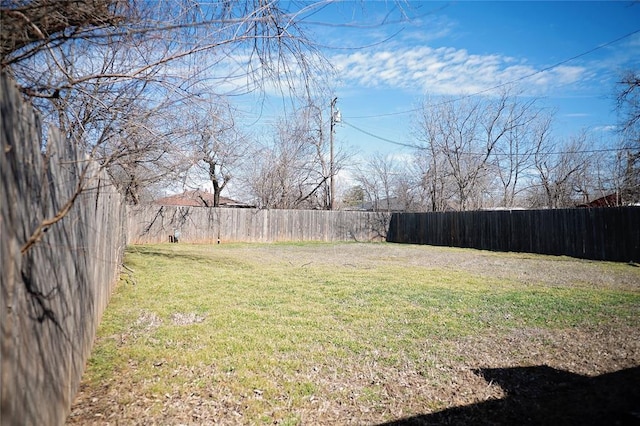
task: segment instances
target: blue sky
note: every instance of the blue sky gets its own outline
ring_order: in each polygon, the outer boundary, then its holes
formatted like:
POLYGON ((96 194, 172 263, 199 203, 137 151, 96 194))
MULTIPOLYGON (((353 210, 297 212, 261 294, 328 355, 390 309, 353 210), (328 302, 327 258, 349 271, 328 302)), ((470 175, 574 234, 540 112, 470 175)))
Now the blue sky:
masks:
POLYGON ((616 119, 613 99, 616 81, 626 69, 640 69, 640 2, 471 2, 403 2, 404 20, 396 2, 367 1, 329 4, 305 18, 314 36, 322 45, 330 46, 323 51, 336 68, 335 95, 345 123, 337 128, 336 140, 363 155, 377 151, 384 153, 409 152, 403 148, 356 130, 353 126, 380 137, 404 143, 412 143, 410 129, 413 116, 411 112, 425 96, 460 96, 497 93, 487 90, 515 80, 524 95, 539 98, 540 105, 555 111, 555 128, 557 136, 566 136, 584 129, 594 130, 603 144, 612 144, 616 119))

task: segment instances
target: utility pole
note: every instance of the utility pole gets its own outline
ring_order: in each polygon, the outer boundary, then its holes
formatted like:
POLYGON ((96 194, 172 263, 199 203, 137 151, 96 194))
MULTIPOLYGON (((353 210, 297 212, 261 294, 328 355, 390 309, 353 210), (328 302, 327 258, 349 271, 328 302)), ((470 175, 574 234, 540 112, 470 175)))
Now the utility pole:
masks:
POLYGON ((329 209, 334 210, 335 187, 334 184, 334 141, 335 123, 340 121, 339 110, 337 113, 335 110, 335 106, 337 101, 337 97, 334 97, 331 102, 330 107, 331 107, 330 114, 330 180, 329 203, 329 209))

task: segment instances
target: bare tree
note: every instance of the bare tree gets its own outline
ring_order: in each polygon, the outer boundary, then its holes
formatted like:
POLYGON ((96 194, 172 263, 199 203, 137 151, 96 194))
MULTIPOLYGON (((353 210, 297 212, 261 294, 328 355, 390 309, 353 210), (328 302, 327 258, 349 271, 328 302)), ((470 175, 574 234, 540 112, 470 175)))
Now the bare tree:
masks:
MULTIPOLYGON (((186 91, 185 80, 193 82, 202 77, 202 67, 223 66, 231 54, 245 63, 232 71, 227 70, 218 75, 218 82, 227 81, 232 74, 243 70, 255 85, 262 86, 269 78, 278 81, 287 92, 294 89, 310 90, 314 80, 307 78, 314 74, 314 69, 325 64, 312 42, 306 35, 301 22, 307 11, 322 7, 322 3, 302 7, 289 12, 277 1, 217 1, 204 3, 190 0, 162 0, 154 2, 135 2, 127 0, 62 0, 55 2, 44 0, 10 0, 2 3, 2 55, 0 59, 3 68, 10 66, 23 90, 31 96, 50 97, 57 91, 72 89, 76 84, 90 80, 121 81, 135 79, 154 81, 153 76, 168 65, 185 67, 184 71, 196 72, 196 77, 166 73, 162 75, 165 84, 169 81, 186 91), (129 47, 114 63, 117 69, 101 72, 88 68, 71 73, 67 72, 64 54, 66 45, 82 46, 93 55, 100 52, 107 46, 118 45, 129 47), (52 77, 35 81, 21 64, 33 65, 46 59, 53 65, 42 77, 52 77)), ((90 64, 91 58, 84 58, 90 64)), ((215 78, 216 74, 205 77, 215 78)))
POLYGON ((206 109, 199 114, 194 111, 191 116, 194 123, 190 127, 190 134, 186 137, 192 141, 187 143, 192 151, 193 164, 197 171, 203 171, 213 186, 213 207, 218 207, 220 203, 220 194, 232 178, 235 168, 241 167, 241 163, 248 149, 248 138, 240 129, 237 123, 238 113, 225 98, 219 98, 212 101, 206 109))
POLYGON ((622 173, 620 194, 624 204, 640 203, 640 73, 630 71, 625 74, 619 84, 619 92, 617 98, 617 107, 620 118, 620 133, 622 137, 622 153, 620 159, 622 163, 621 171, 622 173))
POLYGON ((151 188, 178 177, 184 172, 186 165, 180 158, 172 140, 174 136, 169 132, 158 132, 155 127, 156 121, 154 116, 146 116, 142 115, 136 115, 136 122, 125 121, 121 122, 122 127, 111 135, 105 142, 97 147, 96 151, 100 157, 107 160, 102 164, 109 174, 112 181, 125 196, 126 200, 129 204, 138 204, 151 199, 151 188))
POLYGON ((533 207, 559 208, 572 207, 581 202, 588 202, 593 186, 593 176, 590 172, 593 165, 592 158, 588 151, 588 134, 584 132, 565 141, 559 143, 541 134, 538 140, 538 147, 534 156, 537 174, 531 189, 534 195, 532 202, 533 207))
POLYGON ((543 113, 535 104, 536 100, 525 102, 515 102, 510 105, 509 120, 513 123, 507 131, 501 141, 495 147, 495 169, 496 177, 495 181, 499 185, 500 191, 497 206, 504 208, 516 207, 520 202, 519 197, 526 189, 526 178, 534 165, 534 156, 538 147, 536 141, 547 136, 551 129, 552 115, 543 113))
MULTIPOLYGON (((276 125, 270 142, 259 147, 259 154, 254 156, 254 167, 247 179, 250 191, 261 207, 272 208, 315 208, 328 209, 330 204, 330 192, 329 183, 331 168, 329 156, 328 123, 323 120, 322 111, 316 104, 312 103, 298 110, 294 116, 279 121, 276 125)), ((334 156, 334 173, 338 173, 346 155, 338 149, 334 156)))
POLYGON ((188 168, 192 163, 191 148, 188 144, 189 138, 193 133, 190 122, 184 118, 188 115, 180 108, 171 108, 166 105, 161 105, 146 109, 141 105, 135 103, 127 109, 128 114, 113 122, 111 131, 107 132, 103 141, 93 147, 94 158, 102 160, 102 165, 110 175, 113 182, 126 197, 127 201, 132 204, 149 201, 153 192, 176 181, 183 180, 188 168))
POLYGON ((632 130, 633 136, 637 143, 640 136, 638 126, 640 126, 640 73, 633 71, 629 71, 624 75, 619 83, 620 89, 617 98, 617 105, 619 110, 622 114, 622 131, 632 130))
MULTIPOLYGON (((44 117, 45 124, 59 127, 71 142, 80 146, 106 166, 117 167, 111 174, 122 181, 117 184, 126 190, 135 189, 139 182, 149 181, 148 176, 131 176, 139 171, 145 175, 150 167, 140 167, 139 149, 160 153, 156 170, 167 169, 162 165, 177 158, 170 158, 166 143, 180 140, 166 135, 181 133, 169 119, 177 109, 188 110, 191 101, 222 88, 235 94, 259 90, 268 84, 288 94, 307 96, 323 82, 316 70, 330 68, 303 30, 301 20, 307 10, 321 5, 304 6, 290 12, 277 2, 251 1, 221 1, 204 3, 188 0, 149 2, 137 2, 125 0, 62 0, 58 2, 12 0, 1 3, 2 44, 0 67, 13 75, 23 93, 30 98, 44 117), (148 141, 139 140, 145 133, 140 128, 126 129, 134 123, 147 123, 151 121, 156 124, 146 132, 148 141), (135 138, 120 136, 135 133, 135 138), (152 142, 160 145, 151 149, 152 142)), ((149 155, 144 161, 147 166, 153 157, 149 155)), ((130 200, 135 203, 137 199, 130 191, 130 200)))
MULTIPOLYGON (((445 188, 452 186, 455 190, 454 202, 458 209, 465 210, 483 207, 489 194, 494 174, 498 167, 495 154, 511 143, 511 151, 515 150, 515 135, 519 132, 525 132, 535 114, 535 101, 525 102, 506 92, 496 98, 482 98, 446 99, 438 102, 424 101, 416 121, 416 138, 423 143, 422 157, 427 161, 424 182, 430 190, 433 210, 443 208, 444 194, 445 188)), ((510 167, 509 176, 503 174, 503 184, 507 193, 515 188, 514 173, 516 156, 511 156, 513 162, 510 167)))
POLYGON ((379 153, 375 153, 370 155, 363 166, 357 168, 355 179, 365 192, 366 198, 370 204, 373 211, 391 211, 395 204, 394 182, 398 171, 397 166, 392 156, 388 155, 386 156, 379 153))
MULTIPOLYGON (((240 93, 264 89, 268 84, 290 95, 308 97, 329 73, 330 67, 306 34, 302 24, 303 16, 321 4, 301 5, 289 12, 280 3, 262 0, 201 2, 190 0, 162 0, 155 2, 124 0, 7 0, 0 3, 1 36, 0 69, 12 75, 23 94, 30 99, 44 119, 44 129, 51 125, 59 127, 70 143, 78 146, 108 169, 131 202, 139 202, 142 182, 158 181, 160 170, 172 170, 165 165, 179 157, 170 158, 166 143, 178 140, 167 136, 179 133, 169 119, 175 110, 184 108, 190 100, 206 94, 222 94, 215 89, 240 93), (143 133, 137 123, 154 123, 143 133)), ((46 218, 42 223, 52 224, 62 219, 91 179, 86 168, 81 174, 83 180, 65 205, 69 207, 53 218, 46 218)), ((41 224, 35 227, 28 241, 37 241, 44 228, 41 224)))
POLYGON ((414 135, 424 148, 415 151, 415 163, 419 169, 420 179, 420 186, 426 195, 427 210, 434 211, 445 211, 450 207, 455 195, 455 190, 447 158, 437 142, 440 137, 439 114, 428 114, 424 108, 420 110, 420 114, 414 135))
POLYGON ((425 203, 424 195, 419 179, 415 178, 414 168, 413 164, 408 164, 405 166, 406 170, 404 173, 400 173, 395 180, 395 195, 397 203, 397 207, 402 211, 408 212, 421 211, 425 203))
POLYGON ((398 156, 375 153, 366 158, 363 164, 355 168, 354 178, 365 199, 369 204, 370 210, 383 212, 400 211, 415 211, 420 210, 424 202, 421 192, 420 181, 411 161, 400 160, 398 156))

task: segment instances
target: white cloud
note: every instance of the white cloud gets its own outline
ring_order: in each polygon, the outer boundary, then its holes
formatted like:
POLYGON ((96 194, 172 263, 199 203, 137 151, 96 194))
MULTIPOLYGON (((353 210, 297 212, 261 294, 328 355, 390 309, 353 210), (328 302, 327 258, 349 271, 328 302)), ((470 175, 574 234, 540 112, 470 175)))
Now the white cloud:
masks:
POLYGON ((543 94, 551 90, 578 82, 592 75, 585 67, 575 66, 559 66, 547 71, 543 71, 515 58, 497 55, 482 55, 470 54, 467 50, 448 47, 435 48, 423 47, 401 47, 391 50, 379 50, 371 52, 359 52, 351 54, 340 54, 330 58, 344 82, 350 84, 357 84, 367 87, 383 87, 396 88, 414 92, 419 91, 437 95, 458 95, 483 91, 493 87, 511 82, 519 82, 524 89, 534 94, 543 94))
POLYGON ((557 67, 552 70, 555 77, 559 79, 558 83, 565 84, 569 84, 577 81, 584 77, 587 72, 584 67, 574 66, 566 66, 562 65, 557 67))
POLYGON ((574 118, 578 118, 587 117, 591 116, 591 114, 585 113, 569 113, 564 115, 566 116, 564 117, 574 118))
POLYGON ((627 44, 629 48, 634 48, 632 47, 640 48, 640 33, 636 33, 630 37, 628 42, 627 44))
POLYGON ((594 131, 607 132, 614 132, 618 130, 617 126, 613 125, 603 125, 605 126, 600 126, 596 127, 593 129, 594 131))

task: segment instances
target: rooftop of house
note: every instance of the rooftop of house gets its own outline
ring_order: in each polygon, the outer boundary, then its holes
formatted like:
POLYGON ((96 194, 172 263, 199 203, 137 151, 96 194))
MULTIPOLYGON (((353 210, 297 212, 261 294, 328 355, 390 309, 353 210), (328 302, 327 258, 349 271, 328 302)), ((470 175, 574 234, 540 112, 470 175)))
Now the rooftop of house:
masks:
POLYGON ((366 211, 385 211, 398 212, 405 211, 406 207, 404 203, 397 197, 392 197, 390 198, 385 198, 380 200, 372 201, 368 201, 361 204, 357 206, 353 206, 345 208, 345 210, 366 211))
POLYGON ((583 203, 578 205, 577 207, 613 207, 620 206, 621 202, 619 194, 615 193, 612 193, 587 203, 583 203))
MULTIPOLYGON (((186 191, 182 193, 169 196, 158 199, 153 202, 154 204, 168 206, 182 206, 205 207, 210 207, 214 206, 214 194, 206 190, 199 190, 186 191)), ((252 207, 251 206, 235 200, 226 197, 220 196, 219 201, 219 206, 222 207, 252 207)))

